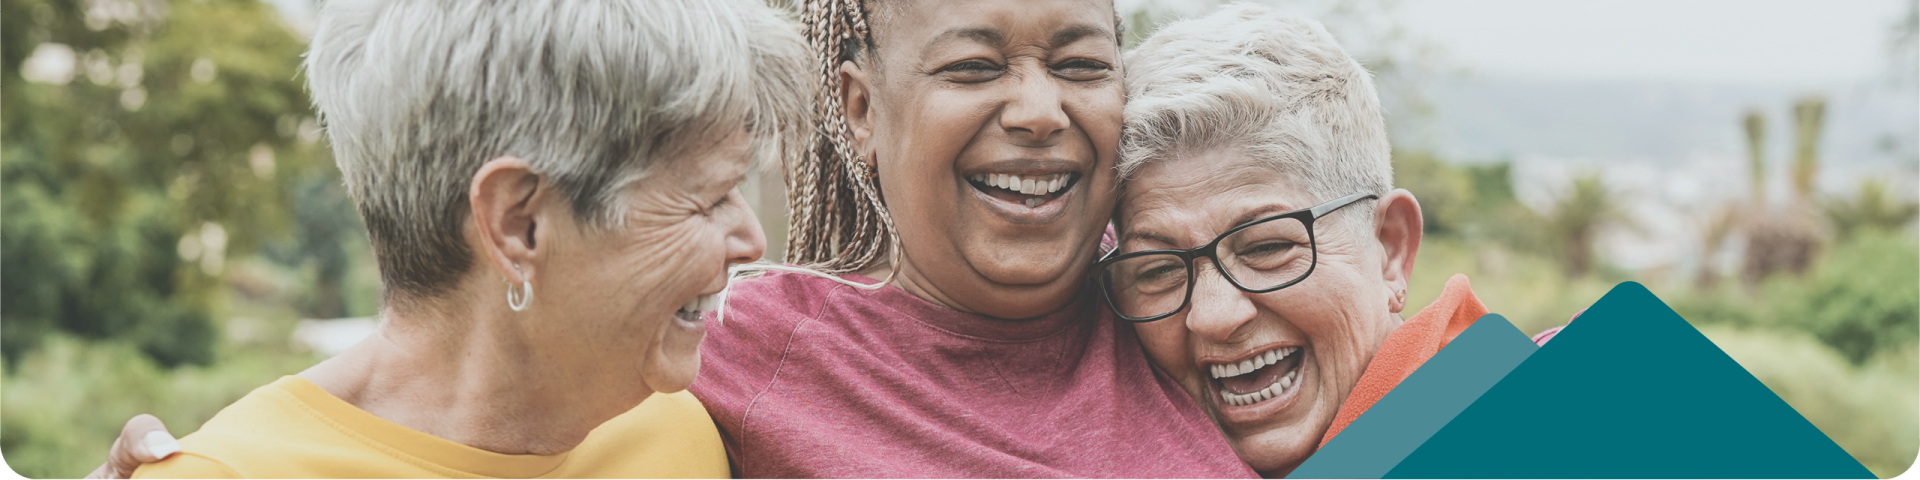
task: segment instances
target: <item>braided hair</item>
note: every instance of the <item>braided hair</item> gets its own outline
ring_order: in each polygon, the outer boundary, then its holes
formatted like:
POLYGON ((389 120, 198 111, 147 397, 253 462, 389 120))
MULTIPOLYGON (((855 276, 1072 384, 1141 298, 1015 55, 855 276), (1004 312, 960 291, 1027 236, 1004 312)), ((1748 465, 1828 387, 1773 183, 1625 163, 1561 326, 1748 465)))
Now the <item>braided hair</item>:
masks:
POLYGON ((885 262, 898 263, 898 236, 881 197, 875 168, 855 154, 840 98, 839 64, 854 60, 872 45, 864 0, 803 0, 800 13, 806 39, 814 54, 821 88, 816 92, 814 119, 817 131, 812 145, 798 160, 789 163, 785 172, 789 190, 789 235, 787 243, 787 261, 826 273, 838 274, 865 270, 885 262), (881 256, 889 251, 894 258, 889 260, 881 256))

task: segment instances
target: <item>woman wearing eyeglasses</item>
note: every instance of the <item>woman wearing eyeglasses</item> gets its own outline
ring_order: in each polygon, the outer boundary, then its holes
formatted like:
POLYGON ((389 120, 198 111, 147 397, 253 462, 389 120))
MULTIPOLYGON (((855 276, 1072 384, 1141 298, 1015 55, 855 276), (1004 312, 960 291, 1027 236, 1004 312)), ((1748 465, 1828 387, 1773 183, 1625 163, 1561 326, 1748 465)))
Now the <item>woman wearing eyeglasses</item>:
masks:
POLYGON ((1488 310, 1473 296, 1463 275, 1450 279, 1440 299, 1406 320, 1401 317, 1422 230, 1421 210, 1412 192, 1393 188, 1387 133, 1369 76, 1319 25, 1256 6, 1235 5, 1211 16, 1167 26, 1127 56, 1129 100, 1119 169, 1124 188, 1116 217, 1118 248, 1095 266, 1095 274, 1117 316, 1133 322, 1153 361, 1170 373, 1220 426, 1240 458, 1266 477, 1284 476, 1488 310))

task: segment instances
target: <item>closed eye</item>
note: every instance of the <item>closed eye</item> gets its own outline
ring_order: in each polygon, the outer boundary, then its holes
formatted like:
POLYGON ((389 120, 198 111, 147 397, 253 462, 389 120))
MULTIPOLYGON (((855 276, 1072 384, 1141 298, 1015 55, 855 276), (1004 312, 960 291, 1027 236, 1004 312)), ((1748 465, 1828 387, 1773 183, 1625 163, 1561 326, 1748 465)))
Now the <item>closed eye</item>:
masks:
POLYGON ((1087 81, 1102 80, 1110 77, 1113 70, 1112 66, 1106 63, 1095 60, 1082 58, 1075 58, 1055 65, 1051 67, 1055 74, 1064 79, 1076 81, 1087 81))
POLYGON ((1004 66, 980 59, 970 59, 954 63, 940 69, 938 73, 942 74, 952 81, 963 83, 977 83, 992 80, 999 77, 1005 70, 1004 66))

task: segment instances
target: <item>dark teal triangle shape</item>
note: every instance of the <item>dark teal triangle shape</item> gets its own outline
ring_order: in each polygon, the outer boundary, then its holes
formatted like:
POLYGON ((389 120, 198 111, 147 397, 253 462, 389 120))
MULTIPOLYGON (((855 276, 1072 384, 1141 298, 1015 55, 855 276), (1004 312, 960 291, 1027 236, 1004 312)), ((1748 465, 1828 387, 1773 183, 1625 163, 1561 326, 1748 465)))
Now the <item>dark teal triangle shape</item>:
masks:
POLYGON ((1616 287, 1390 471, 1386 478, 1872 478, 1871 473, 1640 284, 1629 282, 1616 287))
POLYGON ((1287 478, 1380 478, 1538 349, 1533 342, 1502 316, 1490 314, 1480 318, 1383 397, 1339 434, 1292 472, 1287 478))

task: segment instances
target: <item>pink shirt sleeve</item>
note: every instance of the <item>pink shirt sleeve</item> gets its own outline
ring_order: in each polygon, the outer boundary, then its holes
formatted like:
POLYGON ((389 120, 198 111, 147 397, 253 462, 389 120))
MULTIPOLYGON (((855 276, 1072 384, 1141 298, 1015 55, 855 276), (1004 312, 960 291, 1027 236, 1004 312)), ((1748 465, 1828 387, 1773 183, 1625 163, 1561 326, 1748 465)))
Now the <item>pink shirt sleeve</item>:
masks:
MULTIPOLYGON (((1543 346, 1561 331, 1566 326, 1562 326, 1554 327, 1536 334, 1530 339, 1539 346, 1543 346)), ((1578 312, 1569 320, 1569 324, 1574 320, 1584 313, 1585 309, 1583 309, 1578 312)))

